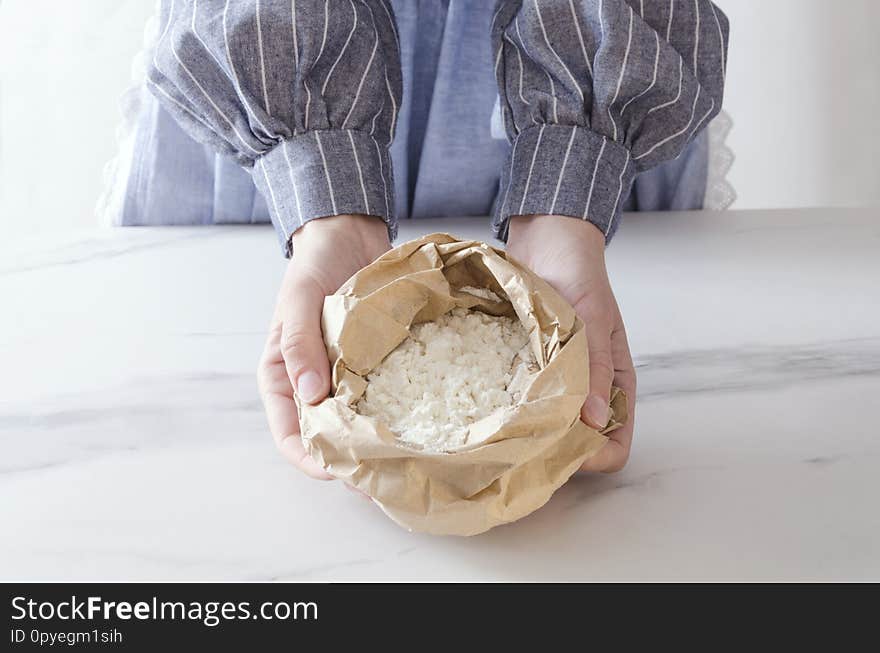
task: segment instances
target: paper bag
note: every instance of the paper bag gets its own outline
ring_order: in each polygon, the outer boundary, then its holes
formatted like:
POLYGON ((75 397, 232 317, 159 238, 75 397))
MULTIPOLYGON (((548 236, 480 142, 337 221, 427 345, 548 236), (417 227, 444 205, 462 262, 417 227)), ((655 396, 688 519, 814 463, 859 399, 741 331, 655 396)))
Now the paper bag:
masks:
POLYGON ((332 372, 331 396, 314 406, 299 402, 302 437, 307 452, 329 473, 368 494, 392 520, 409 529, 436 534, 472 535, 518 519, 538 509, 607 439, 605 435, 626 420, 626 399, 621 390, 613 390, 610 422, 600 434, 578 418, 588 390, 588 351, 584 325, 570 305, 544 281, 499 250, 477 241, 460 241, 448 234, 434 234, 398 246, 356 274, 324 302, 322 325, 332 372), (410 325, 433 320, 458 306, 518 318, 529 332, 530 346, 540 369, 517 403, 471 425, 465 445, 444 453, 423 451, 401 442, 377 419, 358 414, 354 408, 367 387, 366 375, 408 337, 410 325), (501 301, 482 298, 458 289, 469 286, 491 290, 501 301))

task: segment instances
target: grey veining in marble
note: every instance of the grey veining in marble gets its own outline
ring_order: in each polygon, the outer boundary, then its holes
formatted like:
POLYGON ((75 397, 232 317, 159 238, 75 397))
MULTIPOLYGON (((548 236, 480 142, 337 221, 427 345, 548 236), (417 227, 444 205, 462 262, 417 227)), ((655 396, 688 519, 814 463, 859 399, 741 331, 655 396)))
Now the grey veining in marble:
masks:
MULTIPOLYGON (((874 408, 880 389, 880 256, 880 212, 867 209, 629 216, 607 256, 639 371, 639 402, 633 459, 620 475, 576 476, 543 508, 526 519, 473 539, 435 538, 405 532, 339 484, 310 481, 293 472, 273 451, 253 376, 283 265, 272 233, 266 228, 139 229, 76 234, 50 240, 0 246, 0 293, 5 307, 0 334, 0 579, 502 580, 723 579, 880 579, 879 435, 874 408)), ((442 229, 468 237, 489 238, 484 219, 405 223, 402 238, 442 229)))

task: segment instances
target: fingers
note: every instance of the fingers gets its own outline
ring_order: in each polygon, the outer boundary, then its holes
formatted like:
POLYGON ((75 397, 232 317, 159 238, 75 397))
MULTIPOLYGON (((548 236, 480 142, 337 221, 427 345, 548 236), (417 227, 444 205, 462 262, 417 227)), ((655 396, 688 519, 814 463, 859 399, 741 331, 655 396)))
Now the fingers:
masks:
POLYGON ((611 387, 615 374, 611 348, 610 328, 594 322, 587 325, 587 331, 589 358, 589 393, 582 411, 582 416, 587 423, 598 429, 604 428, 608 421, 609 415, 609 407, 611 387))
POLYGON ((614 384, 625 392, 627 400, 627 421, 621 428, 611 434, 613 439, 622 445, 626 454, 620 466, 622 468, 628 458, 631 447, 631 443, 634 430, 635 410, 637 391, 637 379, 625 331, 622 326, 612 333, 612 356, 614 361, 615 371, 614 384))
POLYGON ((628 453, 621 444, 613 439, 609 439, 598 452, 586 460, 580 469, 585 472, 597 472, 612 473, 618 471, 623 468, 628 458, 628 453))
POLYGON ((289 282, 284 284, 279 298, 278 315, 281 321, 280 349, 289 379, 299 398, 308 403, 317 403, 328 395, 330 387, 330 377, 329 364, 321 330, 321 315, 325 296, 318 284, 304 276, 295 277, 289 282))
POLYGON ((261 396, 267 416, 271 433, 278 449, 287 460, 310 477, 323 480, 329 480, 333 477, 326 473, 305 451, 300 435, 297 410, 293 397, 293 391, 280 350, 281 326, 279 322, 271 330, 258 369, 258 381, 261 396))
POLYGON ((636 376, 629 349, 625 332, 622 326, 611 334, 611 354, 615 370, 613 384, 620 388, 627 394, 627 420, 623 426, 609 434, 610 439, 597 453, 586 461, 581 469, 585 471, 610 473, 621 470, 628 461, 634 429, 636 394, 636 376))

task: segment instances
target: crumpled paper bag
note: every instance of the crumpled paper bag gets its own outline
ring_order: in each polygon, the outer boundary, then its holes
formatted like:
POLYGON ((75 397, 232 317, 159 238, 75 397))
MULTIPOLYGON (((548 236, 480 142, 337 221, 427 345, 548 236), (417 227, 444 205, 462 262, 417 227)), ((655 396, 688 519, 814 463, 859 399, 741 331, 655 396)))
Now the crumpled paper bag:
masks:
POLYGON ((626 401, 622 390, 613 390, 610 423, 599 433, 578 419, 588 390, 588 351, 584 325, 569 304, 536 275, 498 250, 478 241, 461 241, 447 234, 434 234, 397 246, 353 276, 335 294, 326 298, 321 322, 332 369, 331 396, 314 406, 298 402, 303 443, 308 453, 329 473, 368 494, 390 518, 408 529, 436 534, 472 535, 518 519, 538 509, 591 456, 607 442, 606 434, 626 421, 626 401), (540 369, 518 403, 471 425, 466 444, 447 453, 426 452, 399 442, 394 433, 376 419, 358 414, 354 407, 366 389, 365 376, 407 337, 410 324, 433 320, 455 307, 472 308, 492 314, 519 318, 530 334, 530 345, 540 369), (484 299, 458 289, 468 286, 492 290, 502 301, 484 299))

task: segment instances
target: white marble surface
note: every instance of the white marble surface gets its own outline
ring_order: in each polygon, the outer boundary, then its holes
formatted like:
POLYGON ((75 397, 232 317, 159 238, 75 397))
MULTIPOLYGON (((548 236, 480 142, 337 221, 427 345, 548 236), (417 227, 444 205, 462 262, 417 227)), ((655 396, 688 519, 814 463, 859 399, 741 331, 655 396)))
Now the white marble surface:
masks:
MULTIPOLYGON (((257 396, 254 371, 283 263, 269 228, 130 229, 0 243, 0 580, 284 579, 339 580, 880 579, 880 438, 877 411, 880 377, 880 210, 815 210, 629 216, 609 252, 609 263, 640 371, 640 404, 632 463, 617 476, 576 476, 542 510, 519 522, 469 540, 408 534, 339 484, 310 481, 291 470, 274 451, 257 396)), ((439 228, 470 237, 489 238, 482 219, 406 223, 402 238, 439 228)))

